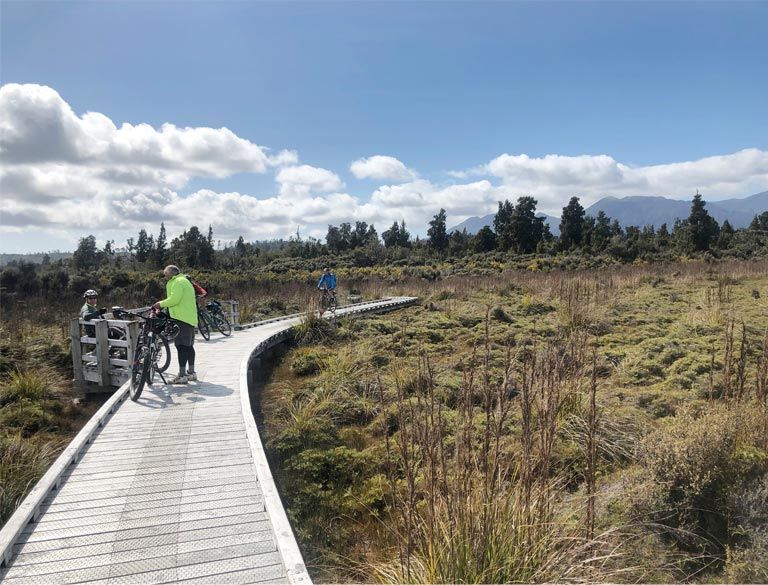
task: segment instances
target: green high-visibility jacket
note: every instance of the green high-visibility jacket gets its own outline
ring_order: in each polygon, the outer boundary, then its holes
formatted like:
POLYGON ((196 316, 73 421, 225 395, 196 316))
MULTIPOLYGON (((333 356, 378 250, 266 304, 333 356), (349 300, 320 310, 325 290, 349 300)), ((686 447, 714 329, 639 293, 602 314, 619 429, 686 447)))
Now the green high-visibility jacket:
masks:
POLYGON ((197 310, 194 287, 184 274, 178 274, 167 281, 166 288, 167 298, 160 301, 160 306, 164 308, 169 308, 170 315, 172 318, 194 326, 198 325, 197 310))

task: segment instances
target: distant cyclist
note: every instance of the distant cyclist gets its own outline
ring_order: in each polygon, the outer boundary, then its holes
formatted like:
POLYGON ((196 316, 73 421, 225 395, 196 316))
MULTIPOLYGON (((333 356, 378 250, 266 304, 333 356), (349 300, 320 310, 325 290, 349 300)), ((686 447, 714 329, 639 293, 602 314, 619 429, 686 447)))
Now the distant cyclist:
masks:
POLYGON ((317 285, 317 289, 321 290, 325 290, 335 296, 336 282, 336 278, 334 273, 331 270, 330 272, 328 267, 324 267, 323 272, 317 285))

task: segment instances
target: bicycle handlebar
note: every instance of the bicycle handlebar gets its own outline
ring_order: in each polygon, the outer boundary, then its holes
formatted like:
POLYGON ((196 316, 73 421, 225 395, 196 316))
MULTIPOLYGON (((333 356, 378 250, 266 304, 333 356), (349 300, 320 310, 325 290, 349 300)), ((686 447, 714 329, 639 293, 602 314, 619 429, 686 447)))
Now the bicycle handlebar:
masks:
POLYGON ((140 312, 131 311, 115 307, 112 311, 113 315, 117 318, 126 317, 137 317, 141 319, 146 320, 156 319, 160 312, 161 311, 151 308, 149 310, 149 317, 142 314, 148 311, 144 310, 140 312))

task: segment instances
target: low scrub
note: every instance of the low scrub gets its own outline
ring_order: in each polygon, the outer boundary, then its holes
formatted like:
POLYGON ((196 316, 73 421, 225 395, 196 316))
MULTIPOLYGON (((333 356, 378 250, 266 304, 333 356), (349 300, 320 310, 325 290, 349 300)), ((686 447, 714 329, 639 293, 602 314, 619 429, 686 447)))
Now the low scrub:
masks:
MULTIPOLYGON (((645 439, 641 448, 641 464, 647 472, 648 482, 636 508, 645 519, 670 529, 664 534, 682 550, 692 554, 693 564, 716 565, 725 560, 726 550, 741 542, 741 528, 731 520, 739 514, 734 504, 739 501, 735 494, 753 493, 768 472, 768 458, 765 414, 747 404, 715 405, 703 408, 687 408, 645 439)), ((742 507, 742 517, 755 519, 753 514, 743 512, 742 507)))

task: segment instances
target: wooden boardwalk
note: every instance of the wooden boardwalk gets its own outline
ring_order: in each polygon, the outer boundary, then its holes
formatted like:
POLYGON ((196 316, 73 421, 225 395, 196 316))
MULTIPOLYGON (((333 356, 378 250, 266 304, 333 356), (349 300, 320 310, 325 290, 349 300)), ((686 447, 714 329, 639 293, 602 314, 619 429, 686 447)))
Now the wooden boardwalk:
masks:
MULTIPOLYGON (((121 584, 126 583, 311 583, 270 473, 250 408, 247 385, 248 361, 286 337, 300 317, 263 322, 226 338, 214 335, 210 342, 196 342, 198 382, 166 387, 158 379, 136 403, 124 399, 127 387, 123 386, 92 422, 93 431, 84 428, 0 532, 0 554, 6 565, 0 572, 0 581, 6 585, 85 583, 121 584)), ((396 298, 342 308, 337 313, 393 310, 416 299, 396 298)), ((167 372, 175 373, 175 361, 167 372)))

